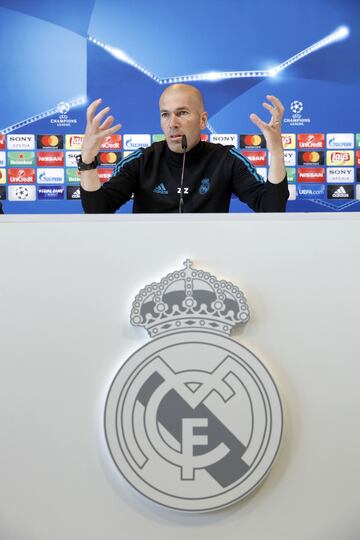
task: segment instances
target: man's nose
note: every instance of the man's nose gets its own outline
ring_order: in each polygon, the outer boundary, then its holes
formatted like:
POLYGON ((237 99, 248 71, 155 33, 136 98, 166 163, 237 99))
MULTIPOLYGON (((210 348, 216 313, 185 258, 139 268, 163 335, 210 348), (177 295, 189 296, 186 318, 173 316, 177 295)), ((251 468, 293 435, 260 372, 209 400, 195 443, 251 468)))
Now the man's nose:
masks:
POLYGON ((176 114, 171 114, 169 118, 169 127, 172 128, 177 127, 179 124, 178 118, 176 114))

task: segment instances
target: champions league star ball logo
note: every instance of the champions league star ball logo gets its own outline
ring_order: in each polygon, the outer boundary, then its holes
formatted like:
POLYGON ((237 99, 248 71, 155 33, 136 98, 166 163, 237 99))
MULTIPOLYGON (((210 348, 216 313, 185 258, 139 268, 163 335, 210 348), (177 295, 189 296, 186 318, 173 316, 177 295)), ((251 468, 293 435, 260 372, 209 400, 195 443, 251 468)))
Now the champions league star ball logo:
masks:
POLYGON ((290 107, 293 113, 295 114, 299 114, 302 112, 303 108, 303 103, 297 100, 293 100, 295 101, 292 101, 290 107))
POLYGON ((70 105, 67 103, 62 101, 58 104, 57 108, 59 112, 59 113, 63 114, 67 114, 68 113, 70 109, 70 105))
POLYGON ((279 448, 283 423, 282 408, 278 392, 271 375, 253 353, 229 337, 232 327, 249 321, 249 310, 243 293, 232 283, 218 280, 209 273, 193 268, 191 261, 186 260, 183 269, 169 274, 158 283, 149 284, 136 296, 131 313, 131 324, 146 327, 152 341, 134 353, 119 370, 113 381, 107 396, 104 421, 107 444, 116 466, 131 485, 146 497, 164 506, 183 511, 200 512, 216 510, 229 505, 248 495, 267 475, 279 448))
POLYGON ((22 200, 27 200, 29 197, 29 189, 25 186, 20 186, 16 188, 15 195, 17 199, 22 200))

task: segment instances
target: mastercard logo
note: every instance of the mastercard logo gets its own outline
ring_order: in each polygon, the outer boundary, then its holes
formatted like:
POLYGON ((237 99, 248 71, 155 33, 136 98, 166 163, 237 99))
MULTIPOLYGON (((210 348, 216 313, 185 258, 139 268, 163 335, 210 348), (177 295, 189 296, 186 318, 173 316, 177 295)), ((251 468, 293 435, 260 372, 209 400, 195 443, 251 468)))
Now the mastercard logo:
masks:
POLYGON ((58 147, 60 142, 58 137, 54 135, 45 135, 41 137, 41 143, 43 147, 58 147))
POLYGON ((320 152, 313 151, 311 152, 304 152, 302 156, 303 162, 306 163, 317 163, 319 162, 321 157, 319 153, 320 152))
POLYGON ((99 155, 99 158, 101 162, 102 163, 111 165, 116 163, 117 159, 117 154, 113 152, 104 152, 99 155))
POLYGON ((247 135, 244 137, 244 141, 246 145, 253 146, 258 146, 261 144, 262 140, 260 136, 261 135, 247 135))

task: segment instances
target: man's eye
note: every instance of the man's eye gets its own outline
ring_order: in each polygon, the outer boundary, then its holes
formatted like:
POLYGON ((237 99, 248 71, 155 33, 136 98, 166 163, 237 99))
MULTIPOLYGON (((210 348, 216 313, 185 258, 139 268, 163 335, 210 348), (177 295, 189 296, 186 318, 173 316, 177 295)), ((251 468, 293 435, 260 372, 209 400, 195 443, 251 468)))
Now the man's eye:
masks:
POLYGON ((180 111, 180 113, 178 114, 183 115, 187 115, 188 113, 188 111, 180 111))
POLYGON ((166 118, 168 115, 168 113, 161 113, 161 117, 164 118, 166 118))

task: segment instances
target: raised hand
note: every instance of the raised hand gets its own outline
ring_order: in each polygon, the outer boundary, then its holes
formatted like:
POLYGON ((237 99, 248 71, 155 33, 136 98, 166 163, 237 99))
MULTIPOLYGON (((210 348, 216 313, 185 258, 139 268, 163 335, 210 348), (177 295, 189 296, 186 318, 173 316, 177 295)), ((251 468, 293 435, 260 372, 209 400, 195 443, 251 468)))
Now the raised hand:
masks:
POLYGON ((275 153, 283 150, 281 135, 282 119, 284 112, 284 107, 280 100, 274 96, 270 95, 265 96, 271 103, 264 102, 263 105, 271 114, 271 118, 268 123, 264 122, 259 116, 253 113, 250 116, 251 121, 261 130, 266 140, 268 150, 272 153, 275 153))
POLYGON ((113 134, 121 128, 121 124, 112 125, 114 121, 114 117, 111 115, 104 120, 105 116, 109 113, 111 107, 106 107, 95 114, 97 109, 103 100, 100 98, 91 103, 87 109, 87 120, 85 132, 81 150, 82 160, 85 163, 90 163, 94 160, 100 149, 102 142, 106 136, 113 134))

